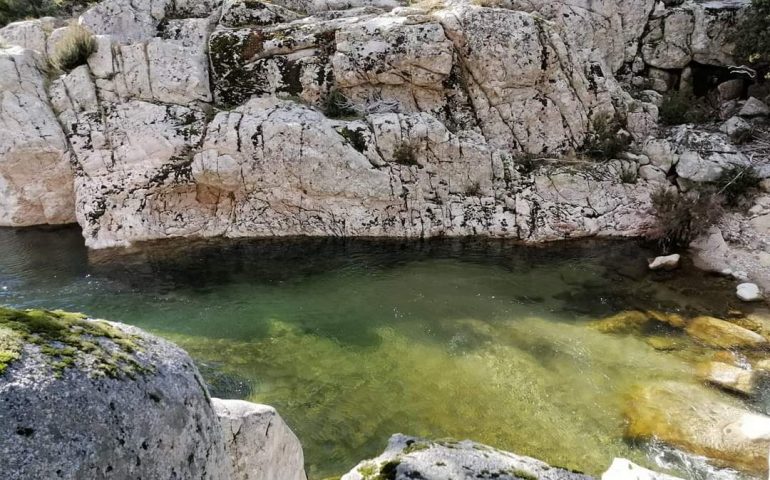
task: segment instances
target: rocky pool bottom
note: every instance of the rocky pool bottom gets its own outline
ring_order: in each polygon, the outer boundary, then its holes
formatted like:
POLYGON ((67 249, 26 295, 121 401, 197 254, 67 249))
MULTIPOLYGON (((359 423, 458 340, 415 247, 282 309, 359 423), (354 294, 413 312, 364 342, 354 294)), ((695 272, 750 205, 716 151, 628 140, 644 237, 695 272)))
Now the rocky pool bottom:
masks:
POLYGON ((603 472, 615 457, 625 457, 643 465, 667 465, 684 478, 742 478, 736 472, 712 470, 699 459, 651 444, 625 441, 626 414, 640 385, 688 384, 709 399, 766 413, 769 403, 762 387, 748 400, 703 386, 699 373, 702 363, 723 351, 696 340, 685 330, 662 321, 600 320, 619 313, 638 310, 677 314, 687 320, 703 315, 744 321, 749 313, 766 314, 761 306, 748 306, 734 298, 734 282, 689 268, 667 273, 648 272, 645 260, 654 254, 635 242, 578 241, 531 248, 500 240, 434 240, 426 242, 310 239, 212 242, 165 242, 124 251, 88 253, 77 229, 37 230, 0 230, 0 303, 20 307, 60 308, 139 326, 176 342, 192 355, 217 397, 246 399, 275 406, 303 443, 310 480, 345 473, 361 459, 377 456, 394 431, 431 438, 466 438, 594 475, 603 472))

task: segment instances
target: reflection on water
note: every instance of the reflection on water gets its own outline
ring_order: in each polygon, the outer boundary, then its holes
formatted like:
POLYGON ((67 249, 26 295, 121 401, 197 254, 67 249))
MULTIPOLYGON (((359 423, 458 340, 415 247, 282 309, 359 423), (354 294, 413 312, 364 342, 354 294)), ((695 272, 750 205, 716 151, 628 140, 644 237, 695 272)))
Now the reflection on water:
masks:
POLYGON ((0 230, 0 303, 74 310, 143 327, 178 342, 194 356, 217 396, 246 398, 276 406, 303 442, 311 479, 345 472, 359 460, 379 453, 392 432, 472 439, 590 473, 599 473, 618 455, 643 463, 647 452, 623 443, 620 405, 628 388, 638 381, 669 379, 692 381, 692 365, 675 353, 655 351, 642 337, 604 335, 587 326, 590 320, 625 309, 642 308, 684 313, 721 315, 737 307, 730 282, 686 269, 676 273, 648 273, 645 258, 650 253, 632 242, 580 242, 532 248, 498 240, 439 240, 424 242, 314 239, 213 242, 165 242, 132 251, 87 253, 76 229, 55 230, 0 230))

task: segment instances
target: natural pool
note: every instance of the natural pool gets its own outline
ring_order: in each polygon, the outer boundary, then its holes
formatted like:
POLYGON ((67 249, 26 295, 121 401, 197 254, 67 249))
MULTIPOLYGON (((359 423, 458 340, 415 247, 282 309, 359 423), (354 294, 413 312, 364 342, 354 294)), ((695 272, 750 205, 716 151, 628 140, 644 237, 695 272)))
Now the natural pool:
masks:
MULTIPOLYGON (((87 253, 77 228, 50 230, 0 230, 0 304, 67 309, 137 325, 177 342, 193 355, 217 396, 246 398, 275 406, 301 439, 311 480, 344 473, 360 460, 379 454, 391 433, 471 439, 592 474, 600 473, 618 455, 649 465, 650 449, 624 443, 621 410, 628 389, 639 382, 675 379, 693 382, 693 364, 675 353, 655 350, 649 337, 603 334, 590 326, 590 321, 624 310, 636 308, 719 316, 742 306, 733 298, 733 282, 688 269, 673 273, 649 273, 645 258, 653 254, 634 242, 573 242, 534 248, 496 240, 440 240, 421 242, 354 240, 292 240, 205 242, 166 242, 128 251, 87 253)), ((690 478, 712 474, 689 471, 690 478)), ((652 331, 652 338, 669 334, 652 331)))

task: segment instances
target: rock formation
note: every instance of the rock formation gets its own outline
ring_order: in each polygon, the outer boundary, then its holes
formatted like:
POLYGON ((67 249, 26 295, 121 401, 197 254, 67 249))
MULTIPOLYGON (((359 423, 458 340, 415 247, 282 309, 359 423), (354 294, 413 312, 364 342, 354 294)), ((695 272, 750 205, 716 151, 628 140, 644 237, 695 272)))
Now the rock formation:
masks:
POLYGON ((18 22, 0 29, 3 43, 19 46, 0 49, 0 76, 4 86, 0 147, 0 226, 79 222, 89 247, 100 248, 171 236, 361 235, 414 237, 485 234, 535 242, 588 235, 633 236, 646 234, 653 223, 650 193, 678 176, 687 181, 705 181, 727 163, 747 163, 739 153, 711 155, 697 132, 684 129, 664 144, 606 162, 588 162, 572 156, 595 137, 598 126, 616 118, 628 130, 609 133, 629 136, 640 147, 657 132, 657 100, 627 93, 628 85, 653 85, 654 69, 669 75, 696 62, 724 67, 732 61, 726 33, 742 10, 689 2, 671 8, 650 0, 632 3, 609 0, 594 2, 426 2, 405 6, 395 0, 372 2, 199 0, 105 0, 83 11, 78 22, 94 34, 97 48, 85 64, 48 80, 42 66, 68 32, 64 21, 48 18, 18 22), (14 64, 31 71, 18 82, 14 64))
POLYGON ((538 460, 502 451, 470 441, 433 441, 397 434, 392 436, 384 453, 376 458, 362 462, 340 480, 373 480, 383 478, 402 480, 417 478, 428 480, 441 480, 451 478, 497 478, 501 480, 529 479, 552 480, 590 480, 591 477, 559 468, 552 467, 538 460))
POLYGON ((0 470, 7 479, 55 478, 70 479, 91 479, 162 478, 244 480, 251 478, 275 480, 304 480, 303 454, 298 440, 272 408, 243 402, 211 399, 197 369, 188 355, 172 344, 132 327, 57 311, 22 311, 0 308, 0 395, 4 405, 0 412, 0 427, 5 433, 0 439, 0 470))

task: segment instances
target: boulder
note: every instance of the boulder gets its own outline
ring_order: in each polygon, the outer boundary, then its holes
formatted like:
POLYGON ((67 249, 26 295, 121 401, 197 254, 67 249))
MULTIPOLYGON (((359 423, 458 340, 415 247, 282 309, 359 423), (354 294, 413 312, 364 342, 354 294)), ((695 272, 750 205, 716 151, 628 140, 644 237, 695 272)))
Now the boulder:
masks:
POLYGON ((738 114, 742 117, 746 117, 750 118, 755 117, 766 116, 770 115, 770 107, 766 104, 760 100, 754 97, 750 97, 745 103, 738 114))
POLYGON ((693 126, 685 125, 674 129, 669 138, 678 157, 678 162, 676 166, 676 172, 680 178, 695 182, 712 182, 719 178, 723 171, 734 166, 745 166, 749 163, 747 157, 736 148, 725 134, 706 131, 693 126))
POLYGON ((237 400, 224 400, 213 398, 212 405, 222 427, 225 445, 225 450, 230 458, 232 466, 232 480, 305 480, 303 451, 299 441, 273 407, 237 400))
POLYGON ((692 337, 709 346, 719 348, 757 348, 767 346, 768 340, 762 336, 752 331, 729 322, 715 318, 706 316, 701 316, 691 320, 685 331, 692 337))
POLYGON ((655 439, 692 453, 708 457, 718 464, 767 476, 767 457, 770 446, 770 417, 751 412, 732 399, 700 386, 670 381, 641 386, 633 390, 629 396, 624 413, 627 420, 626 435, 629 439, 648 440, 655 439))
POLYGON ((728 135, 733 142, 737 143, 741 143, 747 140, 750 136, 753 130, 752 125, 744 119, 737 116, 731 116, 720 128, 720 130, 728 135))
POLYGON ((73 177, 67 140, 50 104, 46 87, 48 79, 43 58, 36 52, 18 47, 0 48, 0 226, 20 226, 73 223, 75 219, 73 177))
POLYGON ((736 288, 736 294, 741 301, 750 302, 762 300, 763 296, 761 291, 757 285, 753 283, 741 283, 736 288))
POLYGON ((626 459, 620 458, 615 458, 607 471, 602 474, 601 480, 682 480, 678 478, 646 469, 635 464, 626 459))
POLYGON ((754 388, 754 377, 753 372, 730 364, 714 361, 700 364, 697 371, 699 377, 703 380, 718 386, 724 389, 746 395, 752 395, 754 388))
POLYGON ((745 89, 745 83, 743 79, 733 79, 720 83, 717 87, 719 94, 720 101, 726 101, 738 99, 742 96, 745 89))
POLYGON ((105 478, 168 478, 214 480, 305 480, 302 450, 298 440, 272 407, 236 400, 211 399, 199 373, 189 356, 176 346, 133 327, 60 311, 29 310, 23 311, 0 307, 0 396, 4 399, 0 413, 0 427, 7 434, 0 437, 0 468, 8 479, 50 478, 53 471, 59 479, 105 478))
POLYGON ((220 425, 201 377, 189 356, 174 345, 129 326, 85 318, 81 315, 46 311, 19 311, 0 308, 0 393, 4 403, 0 413, 0 427, 6 433, 0 437, 0 469, 8 479, 51 478, 53 472, 61 479, 98 478, 147 478, 230 479, 230 472, 220 425))
POLYGON ((544 480, 589 480, 591 477, 559 468, 552 467, 538 460, 498 450, 488 446, 469 441, 433 441, 397 434, 391 437, 384 453, 373 459, 361 462, 353 470, 342 476, 341 480, 365 480, 375 478, 386 478, 396 480, 406 480, 418 478, 425 480, 445 480, 449 478, 463 479, 470 478, 495 478, 501 480, 515 480, 525 478, 544 480))
POLYGON ((679 254, 673 254, 666 256, 660 256, 653 259, 649 262, 649 269, 654 271, 655 270, 673 270, 678 268, 681 258, 679 254))

